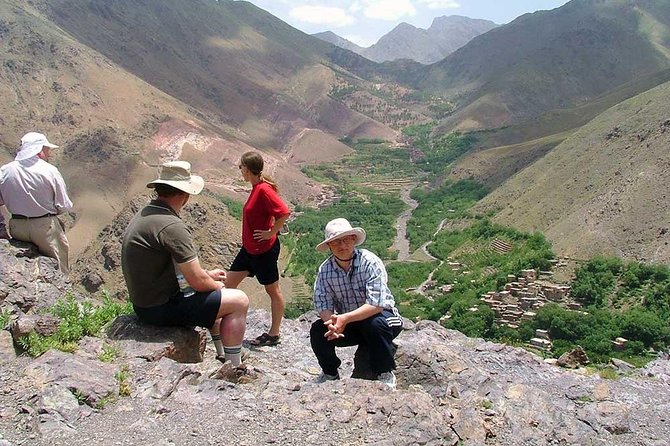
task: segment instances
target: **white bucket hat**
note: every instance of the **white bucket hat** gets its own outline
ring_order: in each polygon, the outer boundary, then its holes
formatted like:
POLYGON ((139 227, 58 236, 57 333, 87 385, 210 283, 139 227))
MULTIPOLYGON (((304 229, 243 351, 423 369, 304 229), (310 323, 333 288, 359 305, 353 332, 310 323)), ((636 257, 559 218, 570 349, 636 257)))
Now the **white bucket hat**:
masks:
POLYGON ((325 240, 316 246, 316 251, 325 252, 330 248, 326 245, 331 241, 350 235, 356 235, 357 239, 355 245, 357 246, 363 243, 366 238, 366 233, 364 229, 360 227, 352 227, 348 220, 341 218, 339 218, 329 221, 325 228, 325 240))
POLYGON ((159 178, 147 184, 147 188, 154 188, 156 184, 166 184, 187 193, 191 195, 196 195, 200 193, 204 186, 204 181, 202 177, 196 175, 192 175, 190 170, 191 166, 189 162, 185 161, 173 161, 162 164, 159 178))
POLYGON ((58 148, 59 146, 49 142, 44 134, 35 132, 29 132, 22 137, 21 142, 21 146, 15 158, 16 161, 19 161, 31 158, 39 154, 42 150, 44 146, 52 148, 58 148))

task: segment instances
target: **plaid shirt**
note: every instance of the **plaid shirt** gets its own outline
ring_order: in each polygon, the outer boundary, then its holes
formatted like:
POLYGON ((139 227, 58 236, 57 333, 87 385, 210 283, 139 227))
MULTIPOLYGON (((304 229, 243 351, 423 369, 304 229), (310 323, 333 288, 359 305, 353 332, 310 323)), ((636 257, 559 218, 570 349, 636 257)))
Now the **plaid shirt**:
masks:
POLYGON ((314 304, 316 311, 320 313, 325 310, 330 310, 340 314, 352 311, 366 303, 378 307, 390 310, 398 315, 393 296, 387 286, 388 276, 382 260, 370 251, 363 249, 355 249, 351 267, 348 272, 343 270, 336 262, 335 257, 331 256, 323 262, 319 268, 314 287, 314 304))

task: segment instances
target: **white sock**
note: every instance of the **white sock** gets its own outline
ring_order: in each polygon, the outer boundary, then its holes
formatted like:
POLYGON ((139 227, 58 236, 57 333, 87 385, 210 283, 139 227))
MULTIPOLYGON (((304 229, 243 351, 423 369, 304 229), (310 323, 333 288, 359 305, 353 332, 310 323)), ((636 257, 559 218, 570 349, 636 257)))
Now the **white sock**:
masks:
POLYGON ((230 360, 233 366, 238 367, 241 363, 241 354, 242 344, 235 346, 223 346, 226 361, 230 360))
POLYGON ((217 353, 217 356, 223 356, 224 354, 224 348, 221 341, 220 335, 216 335, 212 334, 211 337, 217 353))

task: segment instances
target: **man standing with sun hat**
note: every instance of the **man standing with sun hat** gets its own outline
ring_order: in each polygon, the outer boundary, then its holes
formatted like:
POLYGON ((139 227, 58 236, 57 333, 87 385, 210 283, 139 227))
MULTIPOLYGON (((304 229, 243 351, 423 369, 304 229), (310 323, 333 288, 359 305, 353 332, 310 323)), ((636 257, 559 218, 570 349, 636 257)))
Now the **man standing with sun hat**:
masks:
POLYGON ((345 218, 337 218, 326 224, 324 241, 316 246, 317 251, 326 252, 330 250, 331 256, 323 262, 319 268, 314 287, 314 304, 320 318, 312 324, 309 341, 323 371, 316 382, 322 382, 339 379, 338 369, 341 363, 334 348, 365 344, 369 353, 371 370, 377 373, 379 381, 395 390, 396 378, 393 372, 396 366, 394 358, 395 348, 392 341, 402 331, 402 320, 395 306, 394 299, 387 285, 388 277, 382 260, 370 251, 356 247, 365 242, 366 232, 361 227, 353 227, 345 218))
POLYGON ((11 214, 8 234, 2 214, 0 214, 0 238, 8 238, 10 234, 13 239, 34 243, 43 255, 57 259, 61 272, 68 274, 68 260, 69 246, 62 223, 56 216, 72 209, 73 204, 68 196, 65 183, 58 169, 48 162, 51 149, 60 147, 49 142, 44 134, 29 131, 21 140, 21 146, 14 161, 0 167, 0 206, 5 205, 11 214))
POLYGON ((239 378, 248 373, 242 363, 241 352, 246 325, 246 318, 249 302, 247 295, 240 290, 223 288, 226 274, 222 269, 205 270, 201 267, 191 233, 178 214, 191 196, 199 194, 204 186, 204 180, 200 176, 192 175, 190 163, 183 161, 173 161, 162 164, 159 178, 148 183, 147 187, 155 189, 155 198, 134 216, 125 232, 122 244, 122 269, 134 310, 140 320, 148 324, 162 326, 199 326, 209 329, 217 352, 217 358, 233 366, 232 372, 239 378))

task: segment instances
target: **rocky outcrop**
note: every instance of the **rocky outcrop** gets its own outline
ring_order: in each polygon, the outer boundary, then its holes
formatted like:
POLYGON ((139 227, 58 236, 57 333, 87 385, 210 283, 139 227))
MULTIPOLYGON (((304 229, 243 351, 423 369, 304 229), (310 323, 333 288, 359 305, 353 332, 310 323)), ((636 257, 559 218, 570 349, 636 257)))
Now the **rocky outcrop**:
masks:
POLYGON ((581 346, 578 346, 572 350, 561 355, 558 359, 557 364, 562 367, 570 368, 574 369, 584 365, 586 365, 590 362, 586 353, 581 346))
MULTIPOLYGON (((0 437, 16 444, 29 437, 32 444, 187 444, 320 444, 325 435, 341 444, 438 445, 545 445, 556 444, 661 445, 670 435, 666 420, 670 399, 667 389, 670 375, 670 361, 660 358, 637 372, 613 381, 548 364, 525 350, 469 338, 431 322, 412 323, 397 339, 398 391, 392 392, 379 382, 351 378, 355 348, 337 349, 343 361, 340 372, 343 379, 319 385, 312 382, 320 371, 309 346, 308 329, 315 315, 310 313, 297 320, 284 321, 280 346, 254 349, 246 362, 258 377, 243 385, 214 378, 221 367, 209 343, 202 362, 186 364, 164 357, 152 362, 131 352, 137 347, 152 350, 151 340, 138 341, 135 348, 112 336, 84 340, 76 353, 49 352, 35 361, 23 356, 1 364, 0 437), (110 364, 96 360, 96 350, 103 345, 120 352, 110 364)), ((249 315, 246 339, 252 339, 268 327, 269 313, 253 310, 249 315)), ((147 328, 125 324, 127 330, 142 331, 147 328)))
POLYGON ((0 239, 0 307, 4 308, 13 313, 20 312, 27 313, 50 307, 71 287, 65 278, 57 269, 57 260, 39 255, 36 247, 32 244, 14 240, 8 240, 0 239))
POLYGON ((142 358, 148 361, 157 361, 164 357, 182 363, 191 363, 202 362, 207 340, 205 330, 197 328, 169 327, 159 327, 143 324, 139 321, 135 315, 119 316, 107 329, 107 336, 123 353, 127 357, 133 357, 142 358))

